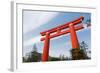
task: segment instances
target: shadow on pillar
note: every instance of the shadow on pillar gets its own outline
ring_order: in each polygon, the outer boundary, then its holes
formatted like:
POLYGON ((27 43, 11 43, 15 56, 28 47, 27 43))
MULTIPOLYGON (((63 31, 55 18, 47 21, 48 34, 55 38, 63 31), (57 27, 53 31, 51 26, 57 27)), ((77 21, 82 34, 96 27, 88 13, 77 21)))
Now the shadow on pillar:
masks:
POLYGON ((72 60, 80 60, 85 59, 89 59, 87 55, 85 54, 84 50, 80 49, 75 48, 77 49, 72 49, 71 52, 72 56, 72 60))

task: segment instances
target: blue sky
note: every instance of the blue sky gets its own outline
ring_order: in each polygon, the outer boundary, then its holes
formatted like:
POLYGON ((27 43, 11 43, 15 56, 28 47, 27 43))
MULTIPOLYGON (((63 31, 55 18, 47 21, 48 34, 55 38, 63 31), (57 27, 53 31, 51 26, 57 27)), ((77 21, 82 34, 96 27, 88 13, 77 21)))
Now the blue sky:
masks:
MULTIPOLYGON (((44 44, 43 44, 44 42, 42 41, 41 43, 40 39, 41 37, 40 32, 47 30, 52 28, 63 24, 73 20, 80 17, 80 16, 84 16, 84 22, 83 20, 84 25, 86 24, 86 20, 91 19, 91 15, 90 13, 86 13, 82 12, 81 13, 77 12, 58 12, 42 11, 38 11, 24 10, 23 13, 23 56, 25 56, 25 54, 30 52, 31 51, 34 44, 36 44, 36 45, 38 52, 42 53, 44 44)), ((70 57, 70 51, 72 47, 71 48, 71 43, 70 34, 66 34, 58 37, 56 37, 50 40, 50 46, 49 55, 52 56, 59 57, 59 55, 64 55, 70 57)), ((88 44, 89 48, 90 51, 91 47, 91 28, 89 28, 91 27, 87 28, 77 31, 77 35, 79 42, 84 41, 88 44)))

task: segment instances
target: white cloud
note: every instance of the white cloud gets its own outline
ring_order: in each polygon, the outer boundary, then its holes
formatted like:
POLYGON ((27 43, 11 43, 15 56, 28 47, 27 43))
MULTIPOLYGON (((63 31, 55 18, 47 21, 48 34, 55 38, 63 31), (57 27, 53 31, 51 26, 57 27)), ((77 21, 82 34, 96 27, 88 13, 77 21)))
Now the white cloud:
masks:
POLYGON ((85 25, 84 28, 80 30, 76 31, 79 32, 83 32, 91 29, 91 27, 87 27, 85 25))
MULTIPOLYGON (((24 11, 24 12, 23 16, 24 15, 23 19, 24 17, 23 22, 23 30, 24 34, 40 26, 41 25, 42 25, 48 22, 56 16, 58 15, 58 12, 47 12, 33 11, 24 11)), ((38 36, 36 37, 26 41, 24 41, 24 46, 28 46, 33 44, 36 43, 40 42, 40 40, 41 36, 38 36)))
POLYGON ((24 20, 23 18, 24 22, 23 26, 24 32, 25 33, 26 33, 34 29, 35 28, 39 27, 39 26, 48 22, 56 16, 58 15, 58 12, 46 12, 40 11, 42 12, 38 11, 24 11, 24 15, 23 13, 24 17, 24 20))
MULTIPOLYGON (((23 25, 24 33, 26 33, 40 26, 41 25, 42 25, 48 22, 56 16, 58 15, 58 12, 47 12, 33 11, 24 11, 24 15, 23 13, 24 17, 24 24, 23 25)), ((40 40, 41 36, 38 36, 36 37, 26 41, 24 41, 24 46, 28 46, 33 44, 36 43, 40 42, 40 40)), ((60 36, 53 39, 57 39, 63 36, 60 36)), ((70 42, 67 43, 70 45, 70 42)), ((84 30, 83 28, 82 32, 84 30)), ((86 29, 85 28, 85 30, 86 30, 86 29)))
POLYGON ((37 36, 37 37, 31 39, 27 41, 24 41, 24 46, 27 46, 40 42, 40 40, 41 36, 37 36))

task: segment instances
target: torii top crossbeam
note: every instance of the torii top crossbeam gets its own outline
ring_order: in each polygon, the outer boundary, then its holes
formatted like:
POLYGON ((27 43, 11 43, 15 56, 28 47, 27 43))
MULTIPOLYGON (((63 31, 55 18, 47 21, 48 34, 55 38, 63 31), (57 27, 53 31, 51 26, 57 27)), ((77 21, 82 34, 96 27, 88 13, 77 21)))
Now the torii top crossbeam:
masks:
POLYGON ((74 25, 79 23, 85 18, 82 16, 74 20, 64 24, 57 27, 53 28, 52 29, 41 32, 42 37, 43 36, 47 33, 45 32, 50 32, 51 33, 56 31, 58 27, 61 31, 61 29, 64 29, 69 26, 70 23, 73 23, 74 25))
MULTIPOLYGON (((67 30, 61 32, 61 30, 65 29, 69 27, 69 24, 73 23, 71 24, 76 25, 78 24, 83 22, 82 21, 85 19, 83 18, 85 17, 81 16, 80 17, 74 20, 59 26, 52 28, 52 29, 41 32, 39 33, 43 36, 45 36, 47 32, 51 34, 51 35, 49 38, 53 38, 61 35, 66 34, 70 32, 71 31, 67 30), (56 32, 58 33, 53 35, 52 34, 52 33, 56 32)), ((82 25, 75 27, 75 30, 79 30, 83 28, 83 25, 82 25)), ((45 37, 44 37, 40 39, 42 40, 41 41, 45 40, 45 37)))

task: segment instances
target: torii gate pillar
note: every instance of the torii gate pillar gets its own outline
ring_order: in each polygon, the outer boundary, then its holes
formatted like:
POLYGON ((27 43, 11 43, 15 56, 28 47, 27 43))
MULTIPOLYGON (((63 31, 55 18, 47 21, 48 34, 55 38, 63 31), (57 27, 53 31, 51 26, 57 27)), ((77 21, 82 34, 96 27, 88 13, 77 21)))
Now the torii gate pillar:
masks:
POLYGON ((80 55, 79 51, 80 52, 78 39, 77 36, 74 25, 71 23, 70 25, 69 23, 70 33, 71 40, 72 46, 72 51, 71 49, 72 56, 72 60, 76 60, 81 59, 80 55))
POLYGON ((50 33, 48 32, 46 32, 46 35, 44 43, 44 47, 42 57, 42 61, 48 61, 49 53, 49 46, 50 38, 49 40, 50 33))
POLYGON ((79 47, 79 45, 77 35, 73 24, 71 23, 70 25, 69 23, 70 33, 72 45, 73 50, 74 49, 78 49, 79 47))

